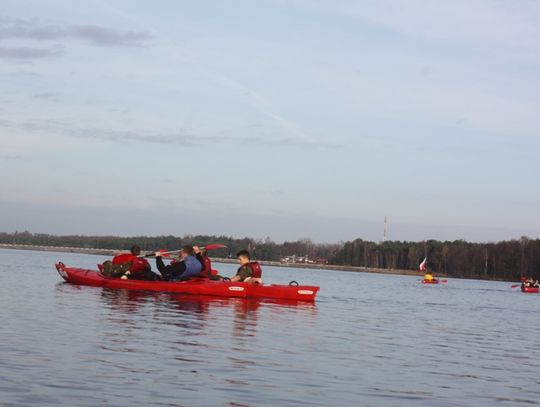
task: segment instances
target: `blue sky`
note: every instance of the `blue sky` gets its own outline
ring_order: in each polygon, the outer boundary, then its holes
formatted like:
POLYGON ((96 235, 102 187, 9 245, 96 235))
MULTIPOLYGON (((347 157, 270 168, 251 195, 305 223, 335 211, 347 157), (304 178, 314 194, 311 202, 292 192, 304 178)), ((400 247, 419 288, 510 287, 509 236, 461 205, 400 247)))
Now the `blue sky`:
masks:
POLYGON ((444 2, 408 1, 164 1, 16 1, 0 4, 0 173, 0 230, 88 234, 221 234, 286 240, 306 237, 329 242, 357 238, 380 240, 384 216, 390 219, 389 236, 393 239, 420 240, 430 238, 488 241, 540 235, 539 130, 540 92, 540 3, 533 1, 510 2, 481 0, 444 2))

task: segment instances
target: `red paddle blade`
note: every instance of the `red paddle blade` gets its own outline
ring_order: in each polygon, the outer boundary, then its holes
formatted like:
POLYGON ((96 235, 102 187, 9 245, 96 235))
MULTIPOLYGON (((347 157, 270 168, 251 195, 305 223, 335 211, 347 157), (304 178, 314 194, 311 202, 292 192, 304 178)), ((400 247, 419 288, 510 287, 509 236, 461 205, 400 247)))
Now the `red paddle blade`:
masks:
POLYGON ((159 249, 161 250, 157 250, 161 253, 162 257, 171 257, 170 253, 164 249, 159 249))
POLYGON ((511 288, 515 288, 521 286, 521 284, 514 284, 516 285, 511 285, 511 288))
POLYGON ((206 245, 205 248, 207 250, 214 250, 228 247, 222 244, 209 244, 211 245, 206 245))

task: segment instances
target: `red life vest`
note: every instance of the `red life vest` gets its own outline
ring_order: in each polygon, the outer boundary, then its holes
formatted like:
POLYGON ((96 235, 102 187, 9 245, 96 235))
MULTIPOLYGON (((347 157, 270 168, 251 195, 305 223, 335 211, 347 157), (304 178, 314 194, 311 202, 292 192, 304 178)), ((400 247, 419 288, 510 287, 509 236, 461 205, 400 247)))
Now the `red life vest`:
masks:
POLYGON ((131 262, 132 264, 129 270, 134 273, 146 271, 146 270, 150 269, 150 265, 146 259, 135 256, 131 253, 125 253, 117 255, 113 258, 112 263, 115 264, 122 264, 126 263, 131 262))
POLYGON ((132 261, 132 265, 130 269, 130 271, 135 273, 139 272, 143 272, 149 270, 150 270, 151 266, 145 258, 135 257, 135 255, 132 261))
POLYGON ((136 258, 133 254, 129 253, 123 253, 116 256, 112 259, 112 263, 115 264, 121 264, 131 262, 136 258))
POLYGON ((204 255, 202 255, 203 260, 204 262, 204 266, 200 274, 201 277, 210 277, 212 274, 212 270, 211 261, 208 256, 204 255))
POLYGON ((262 274, 262 270, 259 263, 257 262, 251 262, 247 264, 250 268, 252 272, 251 278, 261 278, 262 274))

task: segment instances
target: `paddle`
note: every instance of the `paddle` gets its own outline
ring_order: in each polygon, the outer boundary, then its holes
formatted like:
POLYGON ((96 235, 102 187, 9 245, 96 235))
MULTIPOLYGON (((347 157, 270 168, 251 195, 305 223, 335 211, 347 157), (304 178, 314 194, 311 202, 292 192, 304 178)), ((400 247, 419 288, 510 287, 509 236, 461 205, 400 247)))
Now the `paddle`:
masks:
POLYGON ((211 244, 204 247, 200 247, 203 249, 210 250, 214 250, 223 248, 227 248, 227 246, 222 244, 211 244))
MULTIPOLYGON (((163 249, 158 250, 158 252, 160 252, 162 257, 170 257, 171 255, 171 253, 180 253, 181 251, 182 250, 171 251, 169 252, 163 249)), ((139 256, 138 257, 150 258, 148 257, 156 257, 154 253, 156 252, 148 254, 139 256)))
MULTIPOLYGON (((207 251, 211 250, 222 249, 220 248, 224 248, 228 247, 222 244, 210 244, 205 246, 200 247, 200 249, 207 250, 207 251)), ((167 251, 163 249, 161 249, 157 251, 159 251, 163 257, 171 257, 171 254, 176 254, 181 252, 183 250, 167 251)), ((155 253, 151 253, 144 256, 145 258, 152 257, 156 257, 155 253)))
POLYGON ((510 288, 516 288, 521 286, 521 284, 513 284, 515 285, 511 285, 510 288))

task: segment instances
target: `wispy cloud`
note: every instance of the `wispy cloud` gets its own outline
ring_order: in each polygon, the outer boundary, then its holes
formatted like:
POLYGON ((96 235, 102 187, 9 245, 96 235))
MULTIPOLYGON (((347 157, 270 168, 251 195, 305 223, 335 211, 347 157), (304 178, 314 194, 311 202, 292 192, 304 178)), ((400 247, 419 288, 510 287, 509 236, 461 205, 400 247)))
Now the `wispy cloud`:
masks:
MULTIPOLYGON (((208 79, 245 96, 248 101, 258 112, 272 120, 281 128, 281 132, 287 134, 287 137, 278 140, 277 143, 285 143, 297 145, 327 147, 331 145, 326 143, 321 143, 305 131, 292 120, 281 114, 272 101, 259 92, 254 88, 227 74, 221 71, 214 65, 211 66, 203 65, 197 67, 198 71, 204 74, 208 79)), ((154 36, 169 44, 172 51, 170 56, 182 63, 199 64, 197 50, 183 43, 180 47, 175 38, 169 35, 158 27, 153 26, 147 23, 142 19, 119 8, 112 6, 109 2, 99 1, 103 8, 131 22, 139 25, 154 36)), ((268 139, 261 137, 251 137, 245 141, 249 143, 256 139, 258 143, 263 142, 268 142, 268 139)))
POLYGON ((321 142, 312 140, 302 140, 295 137, 282 136, 274 137, 268 137, 267 135, 254 133, 240 136, 236 135, 217 134, 195 135, 192 131, 185 129, 169 133, 159 133, 148 131, 125 131, 98 129, 88 129, 82 130, 70 130, 69 135, 77 138, 97 140, 106 142, 121 143, 144 143, 170 145, 175 145, 187 147, 194 147, 212 144, 242 144, 268 146, 299 146, 315 148, 334 148, 339 147, 334 144, 321 142))
POLYGON ((32 95, 32 98, 35 99, 41 100, 58 101, 58 95, 54 93, 50 92, 39 92, 41 93, 36 93, 32 95))
POLYGON ((31 47, 10 47, 0 46, 0 59, 32 60, 51 57, 59 55, 62 51, 62 47, 58 46, 51 47, 47 48, 31 47))
POLYGON ((13 154, 7 153, 0 153, 0 160, 19 160, 23 158, 24 157, 20 154, 12 153, 13 154))
POLYGON ((9 18, 0 18, 0 40, 11 39, 26 39, 38 41, 52 41, 70 39, 74 39, 86 41, 97 46, 109 46, 116 47, 120 46, 135 47, 144 46, 153 37, 148 32, 142 31, 121 31, 94 25, 64 25, 46 24, 34 21, 9 18))
POLYGON ((194 147, 205 146, 215 144, 237 144, 257 146, 300 146, 305 148, 326 149, 340 148, 338 144, 311 139, 307 140, 292 136, 271 134, 262 127, 249 125, 243 128, 212 133, 197 132, 187 128, 182 128, 176 131, 151 131, 142 129, 122 130, 99 128, 80 128, 66 122, 51 120, 35 120, 17 121, 0 119, 0 127, 12 130, 16 130, 31 134, 53 134, 72 137, 81 140, 88 140, 120 144, 133 143, 156 144, 171 146, 194 147))

